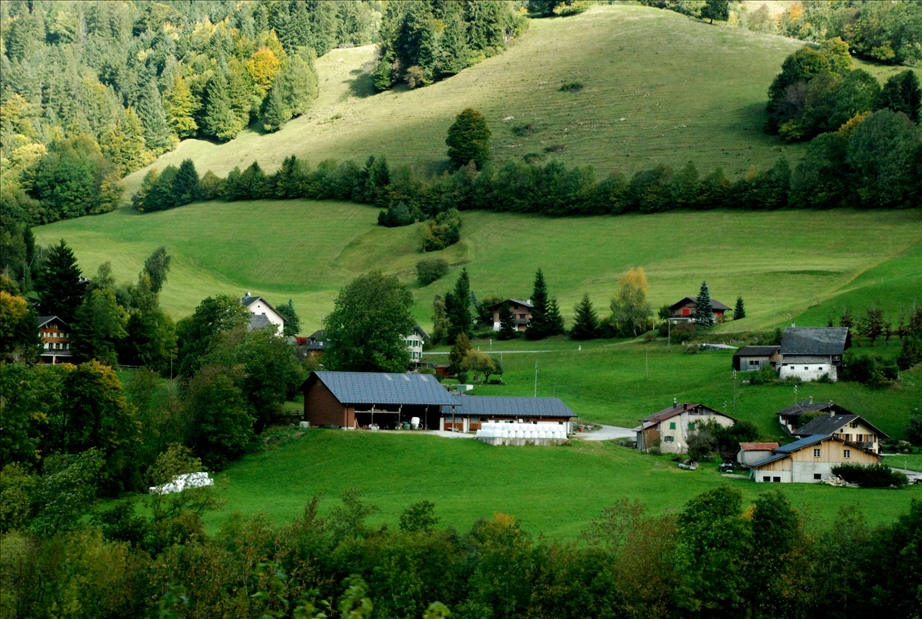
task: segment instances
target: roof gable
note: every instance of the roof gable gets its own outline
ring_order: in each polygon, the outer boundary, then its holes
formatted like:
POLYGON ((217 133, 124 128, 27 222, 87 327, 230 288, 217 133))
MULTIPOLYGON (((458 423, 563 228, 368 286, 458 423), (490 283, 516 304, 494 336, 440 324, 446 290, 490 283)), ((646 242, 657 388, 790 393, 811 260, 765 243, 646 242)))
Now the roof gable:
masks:
POLYGON ((37 317, 37 324, 39 328, 43 327, 49 324, 58 323, 66 327, 70 326, 65 321, 56 315, 51 316, 41 316, 37 317))
POLYGON ((849 329, 845 327, 835 327, 803 328, 791 327, 784 330, 780 351, 782 355, 841 355, 849 345, 849 329))
POLYGON ((693 414, 706 414, 725 417, 735 422, 738 420, 704 405, 689 403, 681 403, 655 413, 640 420, 646 428, 686 412, 693 412, 693 414))
MULTIPOLYGON (((675 310, 689 303, 696 303, 698 299, 688 296, 668 307, 671 310, 675 310)), ((727 311, 731 309, 730 307, 712 298, 711 301, 712 311, 727 311)))
POLYGON ((772 345, 768 346, 747 346, 741 349, 734 354, 734 357, 763 356, 770 356, 776 353, 780 349, 780 345, 772 345))
POLYGON ((440 405, 455 406, 459 402, 432 375, 422 374, 383 373, 371 372, 343 372, 319 371, 312 374, 308 381, 320 380, 342 404, 440 405))
POLYGON ((873 430, 884 438, 890 437, 858 415, 850 413, 838 414, 834 413, 831 415, 821 415, 813 419, 802 427, 797 429, 794 434, 800 436, 804 436, 816 434, 829 434, 838 433, 844 426, 857 420, 873 430))
POLYGON ((502 306, 503 304, 510 303, 519 304, 517 305, 523 306, 529 309, 533 309, 535 307, 530 302, 514 299, 507 299, 505 300, 494 304, 488 307, 492 309, 502 306))

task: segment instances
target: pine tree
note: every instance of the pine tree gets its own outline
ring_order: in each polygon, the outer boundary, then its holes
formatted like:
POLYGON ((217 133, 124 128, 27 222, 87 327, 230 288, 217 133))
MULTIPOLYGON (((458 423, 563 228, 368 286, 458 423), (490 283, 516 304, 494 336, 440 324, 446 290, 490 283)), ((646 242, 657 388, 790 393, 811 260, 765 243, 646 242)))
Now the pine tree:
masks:
POLYGON ((313 52, 308 48, 304 48, 289 58, 286 66, 277 79, 282 80, 282 93, 285 104, 291 113, 292 117, 300 116, 307 111, 313 101, 317 98, 319 91, 317 74, 313 61, 313 52))
POLYGON ((740 295, 737 299, 735 306, 733 319, 738 320, 746 317, 743 299, 740 295))
POLYGON ((201 122, 202 130, 207 136, 216 138, 221 141, 226 141, 232 139, 242 130, 243 126, 231 106, 231 102, 228 92, 228 83, 222 72, 218 70, 209 82, 205 90, 206 103, 204 109, 204 115, 201 122))
POLYGON ((546 317, 547 319, 547 329, 546 333, 548 336, 559 335, 565 333, 564 322, 563 318, 560 312, 559 306, 555 297, 549 301, 546 317))
POLYGON ((470 279, 465 267, 457 279, 453 292, 446 295, 446 311, 450 325, 448 333, 449 341, 454 341, 460 334, 464 334, 469 338, 472 334, 472 328, 473 316, 471 310, 471 298, 470 279))
POLYGON ((575 313, 573 326, 570 332, 571 339, 578 340, 586 340, 598 337, 598 318, 588 294, 589 293, 585 293, 582 299, 574 308, 575 313))
POLYGON ((188 204, 199 199, 200 193, 200 181, 199 176, 191 159, 185 159, 182 162, 175 176, 172 181, 172 190, 174 202, 178 206, 188 204))
POLYGON ((296 336, 300 331, 300 319, 294 308, 292 299, 289 299, 288 303, 276 307, 278 313, 282 315, 285 320, 284 328, 282 335, 286 336, 296 336))
POLYGON ((150 80, 142 92, 138 102, 137 112, 144 126, 145 140, 147 148, 157 154, 165 152, 171 148, 172 144, 170 127, 162 105, 160 93, 154 81, 150 80))
POLYGON ((499 311, 500 325, 500 329, 498 333, 498 339, 503 340, 507 340, 514 339, 518 333, 515 322, 514 314, 508 302, 504 302, 500 307, 499 311))
POLYGON ((547 287, 542 270, 538 269, 535 276, 534 285, 531 301, 533 305, 531 315, 531 319, 525 333, 527 339, 535 340, 542 339, 548 335, 549 328, 548 323, 548 307, 549 301, 547 287))
POLYGON ((59 244, 51 248, 46 261, 35 284, 35 290, 38 295, 39 312, 43 315, 56 315, 69 324, 74 319, 77 309, 82 304, 85 288, 85 283, 81 281, 81 273, 72 249, 67 246, 62 239, 59 244))
POLYGON ((854 326, 854 322, 850 308, 846 307, 843 311, 843 313, 840 319, 840 326, 845 327, 850 329, 854 326))
POLYGON ((265 131, 272 132, 277 130, 292 117, 292 113, 290 109, 286 104, 283 94, 282 80, 278 78, 263 103, 262 122, 265 131))
POLYGON ((701 328, 709 328, 713 327, 715 323, 713 313, 713 309, 708 287, 706 281, 703 281, 698 295, 695 302, 695 318, 697 326, 701 328))
POLYGON ((125 109, 121 117, 114 125, 110 125, 103 130, 99 139, 99 146, 105 158, 118 167, 122 174, 127 174, 153 161, 153 154, 146 149, 144 127, 132 107, 125 109))
POLYGON ((168 118, 170 126, 180 139, 193 136, 199 127, 193 116, 198 109, 199 105, 181 74, 176 76, 171 90, 163 96, 163 106, 168 118))

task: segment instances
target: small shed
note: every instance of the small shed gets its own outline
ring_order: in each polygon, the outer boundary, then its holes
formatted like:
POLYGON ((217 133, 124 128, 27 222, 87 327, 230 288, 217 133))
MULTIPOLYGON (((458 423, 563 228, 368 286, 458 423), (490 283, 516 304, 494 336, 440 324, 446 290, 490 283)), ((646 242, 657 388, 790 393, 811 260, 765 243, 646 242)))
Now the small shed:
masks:
POLYGON ((782 359, 779 345, 770 345, 766 346, 746 346, 735 353, 733 357, 733 369, 739 371, 757 371, 767 366, 775 368, 781 363, 782 359))
POLYGON ((554 423, 563 426, 566 433, 570 433, 570 421, 578 416, 558 398, 545 398, 506 396, 473 396, 463 395, 458 398, 458 405, 452 410, 448 407, 443 407, 440 429, 468 432, 479 430, 484 423, 502 421, 512 421, 525 424, 554 423))
POLYGON ((737 460, 740 464, 751 465, 756 462, 762 460, 771 456, 774 449, 779 448, 779 443, 775 442, 741 442, 739 445, 739 450, 737 454, 737 460))

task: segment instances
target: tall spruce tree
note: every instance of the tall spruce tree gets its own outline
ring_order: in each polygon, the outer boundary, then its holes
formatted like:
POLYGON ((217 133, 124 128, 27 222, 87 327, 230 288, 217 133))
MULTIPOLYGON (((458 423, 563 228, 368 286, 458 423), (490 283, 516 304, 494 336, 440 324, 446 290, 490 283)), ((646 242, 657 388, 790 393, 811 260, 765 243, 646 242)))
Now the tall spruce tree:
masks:
POLYGON ((537 340, 546 337, 563 333, 563 321, 556 300, 550 299, 546 282, 542 270, 538 269, 535 276, 533 292, 531 301, 533 305, 532 316, 525 334, 527 339, 537 340))
POLYGON ((703 281, 698 295, 695 302, 695 308, 696 324, 702 328, 709 328, 713 327, 715 323, 714 318, 712 304, 707 283, 703 281))
POLYGON ((172 146, 171 131, 168 120, 163 108, 160 93, 154 81, 150 80, 142 92, 138 102, 137 111, 144 128, 145 143, 148 149, 157 154, 165 152, 172 146))
POLYGON ((457 280, 453 291, 446 295, 446 311, 449 322, 449 329, 448 333, 449 341, 454 342, 458 335, 465 334, 469 339, 473 334, 472 327, 473 317, 471 309, 471 298, 470 280, 466 268, 463 268, 457 280))
POLYGON ((498 339, 503 340, 507 340, 514 339, 517 335, 517 331, 514 314, 509 303, 505 301, 499 308, 500 328, 498 334, 498 339))
POLYGON ((875 109, 882 109, 887 108, 895 112, 902 112, 907 115, 914 124, 918 124, 922 115, 922 88, 916 75, 910 68, 888 79, 878 96, 875 109))
POLYGON ((575 313, 573 326, 570 332, 571 339, 578 340, 586 340, 598 337, 598 318, 588 294, 589 293, 585 293, 582 299, 574 308, 575 313))
POLYGON ((231 140, 244 126, 233 109, 228 91, 228 83, 222 71, 217 70, 205 89, 205 103, 203 116, 201 120, 201 126, 205 135, 216 138, 221 141, 231 140))
POLYGON ((740 295, 737 299, 734 310, 734 314, 733 319, 738 320, 746 317, 746 314, 743 299, 740 295))
POLYGON ((200 179, 194 164, 191 159, 184 159, 172 181, 173 198, 177 206, 188 204, 197 200, 200 196, 200 179))
POLYGON ((70 323, 74 319, 77 309, 81 305, 85 291, 85 282, 81 281, 81 273, 72 249, 62 239, 59 244, 52 247, 49 252, 45 263, 35 284, 35 290, 38 295, 38 301, 39 312, 43 315, 57 315, 66 322, 70 323))

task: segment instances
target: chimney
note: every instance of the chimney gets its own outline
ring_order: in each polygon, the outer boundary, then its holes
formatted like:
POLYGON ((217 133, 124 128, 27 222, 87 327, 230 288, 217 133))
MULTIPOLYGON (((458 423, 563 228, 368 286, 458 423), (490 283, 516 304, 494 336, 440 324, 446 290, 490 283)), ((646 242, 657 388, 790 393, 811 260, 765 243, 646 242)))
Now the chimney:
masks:
POLYGON ((832 418, 833 418, 835 413, 834 412, 831 408, 829 411, 829 417, 832 418))
POLYGON ((813 405, 813 396, 809 396, 809 404, 813 405))
POLYGON ((674 397, 673 403, 673 407, 676 407, 677 405, 677 398, 674 397))
POLYGON ((245 298, 247 298, 251 296, 251 292, 250 291, 246 291, 244 299, 245 298))

